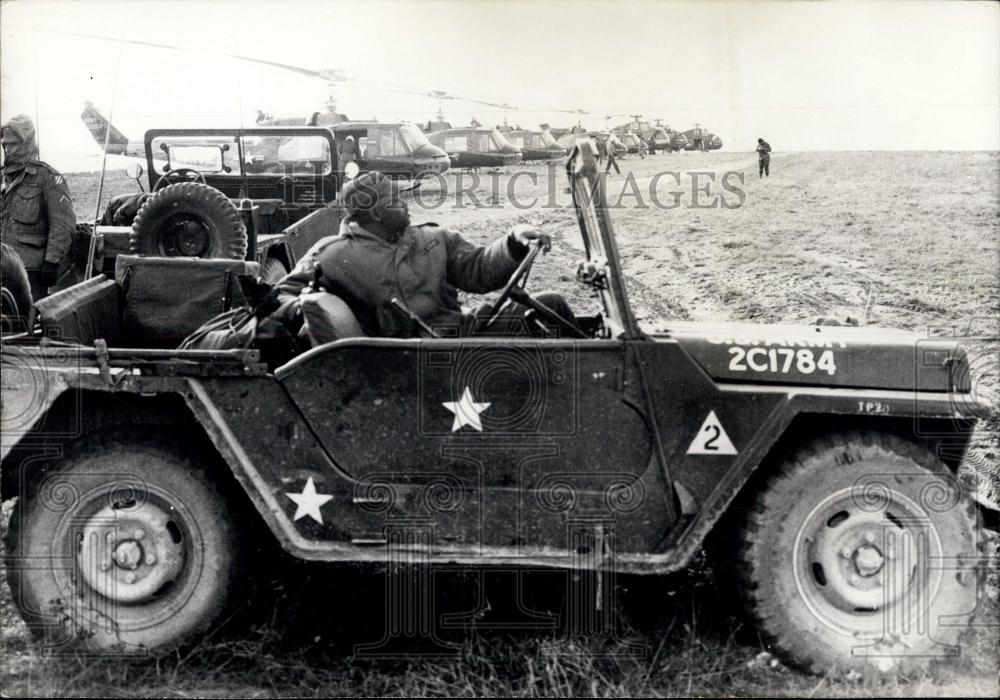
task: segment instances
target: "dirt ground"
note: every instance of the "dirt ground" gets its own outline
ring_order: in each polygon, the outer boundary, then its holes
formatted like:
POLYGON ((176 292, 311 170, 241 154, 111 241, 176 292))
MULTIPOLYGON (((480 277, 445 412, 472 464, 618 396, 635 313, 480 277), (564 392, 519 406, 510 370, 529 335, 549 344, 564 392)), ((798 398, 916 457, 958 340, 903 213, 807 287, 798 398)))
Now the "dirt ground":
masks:
MULTIPOLYGON (((644 324, 668 328, 671 319, 804 323, 827 317, 963 339, 971 356, 977 394, 1000 406, 1000 158, 996 152, 775 153, 769 178, 759 179, 754 154, 715 152, 630 156, 607 181, 610 202, 621 200, 612 215, 633 309, 644 324)), ((208 646, 195 657, 122 668, 80 659, 67 666, 31 650, 3 589, 0 682, 12 694, 48 693, 213 696, 232 693, 252 696, 350 694, 607 694, 786 695, 997 696, 996 607, 969 660, 910 684, 812 678, 770 663, 752 634, 714 616, 711 590, 702 578, 674 578, 666 588, 686 603, 667 614, 660 632, 638 634, 653 650, 633 666, 593 642, 504 635, 464 639, 458 659, 434 662, 414 656, 389 664, 358 664, 326 656, 310 661, 264 634, 234 646, 208 646), (518 657, 509 669, 498 659, 518 657), (545 655, 553 643, 562 655, 545 655)), ((497 174, 448 173, 443 183, 426 182, 409 206, 414 222, 432 221, 455 229, 474 242, 488 242, 518 221, 536 224, 554 236, 553 253, 537 262, 527 289, 563 291, 577 310, 593 309, 595 301, 573 281, 582 246, 561 167, 537 165, 497 174)), ((997 422, 981 428, 962 472, 967 479, 998 472, 997 422)), ((67 175, 80 220, 94 219, 97 182, 95 174, 67 175)), ((136 190, 135 184, 117 172, 105 182, 105 196, 136 190)), ((1000 496, 982 487, 982 498, 1000 496)))

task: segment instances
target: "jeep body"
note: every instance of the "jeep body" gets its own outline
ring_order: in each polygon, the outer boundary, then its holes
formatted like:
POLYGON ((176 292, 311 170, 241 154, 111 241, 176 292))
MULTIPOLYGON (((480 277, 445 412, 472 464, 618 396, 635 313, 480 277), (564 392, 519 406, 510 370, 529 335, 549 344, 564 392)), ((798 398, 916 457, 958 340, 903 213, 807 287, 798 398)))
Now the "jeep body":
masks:
MULTIPOLYGON (((148 191, 152 192, 163 177, 182 168, 197 174, 197 179, 223 193, 240 210, 246 224, 249 241, 247 259, 263 264, 276 259, 285 271, 290 270, 301 255, 320 237, 336 232, 339 221, 338 210, 333 207, 343 176, 338 170, 337 151, 332 131, 322 127, 256 127, 245 129, 151 129, 144 134, 144 146, 148 191), (323 212, 305 224, 299 223, 315 212, 323 212)), ((98 226, 97 231, 104 240, 104 270, 113 272, 116 255, 130 252, 131 221, 119 226, 98 226)))
MULTIPOLYGON (((802 446, 867 430, 894 444, 915 444, 953 471, 967 449, 972 428, 990 409, 971 395, 967 356, 955 342, 872 328, 664 322, 654 327, 639 326, 631 310, 591 145, 584 140, 571 153, 568 170, 586 253, 579 277, 601 300, 600 314, 578 318, 578 331, 546 337, 348 338, 320 345, 269 372, 255 350, 181 350, 106 339, 123 338, 129 310, 114 280, 95 278, 36 304, 42 334, 9 338, 3 348, 3 497, 31 496, 32 475, 91 436, 112 430, 153 431, 191 453, 210 478, 233 485, 284 551, 298 559, 334 562, 389 562, 404 556, 423 563, 477 566, 531 566, 657 574, 685 567, 736 500, 779 474, 776 464, 802 446)), ((825 572, 814 567, 820 589, 838 566, 882 566, 874 546, 861 541, 835 550, 825 572)), ((852 460, 823 464, 821 474, 834 475, 852 460)), ((838 512, 818 524, 830 530, 848 516, 838 512)), ((874 596, 875 574, 861 583, 864 595, 874 596)), ((858 522, 874 517, 861 501, 858 522)), ((853 607, 843 613, 872 623, 853 607)))

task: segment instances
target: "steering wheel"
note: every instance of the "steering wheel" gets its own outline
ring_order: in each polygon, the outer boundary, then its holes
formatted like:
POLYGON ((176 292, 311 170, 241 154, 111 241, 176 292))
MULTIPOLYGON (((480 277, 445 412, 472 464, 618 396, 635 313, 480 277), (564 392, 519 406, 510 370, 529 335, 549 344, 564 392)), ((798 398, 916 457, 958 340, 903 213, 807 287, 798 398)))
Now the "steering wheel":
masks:
POLYGON ((152 190, 154 192, 173 184, 177 184, 183 182, 198 182, 208 185, 203 173, 191 168, 178 168, 166 172, 157 180, 152 190))
POLYGON ((489 319, 485 325, 487 327, 491 326, 499 317, 500 312, 511 297, 513 290, 522 286, 529 274, 534 261, 541 250, 540 245, 533 240, 529 245, 529 251, 502 289, 498 297, 488 310, 489 319))

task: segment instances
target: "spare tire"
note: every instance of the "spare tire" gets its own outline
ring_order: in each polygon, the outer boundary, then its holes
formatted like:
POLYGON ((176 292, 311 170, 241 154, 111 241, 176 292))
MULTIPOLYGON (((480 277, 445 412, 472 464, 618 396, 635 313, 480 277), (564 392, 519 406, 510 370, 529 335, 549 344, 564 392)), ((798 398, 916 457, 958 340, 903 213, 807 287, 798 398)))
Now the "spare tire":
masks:
POLYGON ((0 243, 0 253, 2 288, 0 292, 0 306, 2 306, 2 318, 0 318, 0 330, 3 334, 27 331, 27 320, 32 301, 29 280, 21 258, 13 248, 4 243, 0 243))
POLYGON ((152 193, 142 205, 135 217, 130 238, 131 253, 154 256, 245 259, 248 248, 248 237, 242 218, 232 202, 219 190, 200 183, 178 183, 152 193))

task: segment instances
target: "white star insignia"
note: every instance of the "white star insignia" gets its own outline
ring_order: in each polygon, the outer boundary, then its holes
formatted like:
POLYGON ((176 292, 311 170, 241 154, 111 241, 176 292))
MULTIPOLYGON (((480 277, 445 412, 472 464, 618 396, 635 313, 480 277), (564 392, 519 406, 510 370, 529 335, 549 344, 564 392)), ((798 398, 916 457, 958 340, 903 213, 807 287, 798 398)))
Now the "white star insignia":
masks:
POLYGON ((297 509, 293 518, 293 522, 307 515, 321 524, 323 523, 320 507, 327 502, 332 499, 332 495, 318 494, 316 491, 313 478, 309 477, 303 491, 299 494, 287 493, 285 494, 297 504, 297 509))
POLYGON ((460 400, 456 402, 443 402, 444 407, 455 414, 451 432, 459 431, 466 424, 478 431, 483 432, 480 416, 492 403, 478 403, 474 401, 470 389, 466 387, 460 400))

